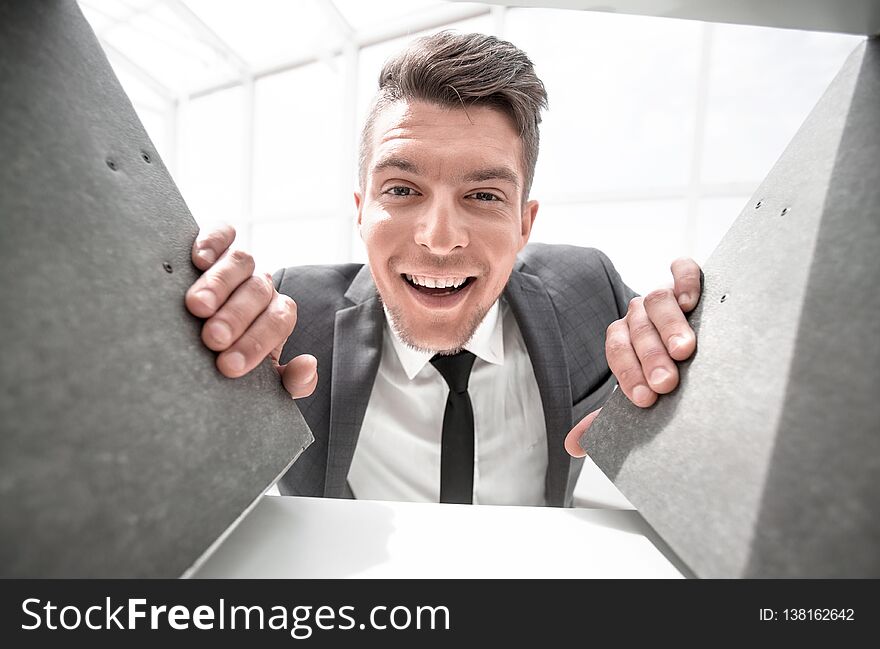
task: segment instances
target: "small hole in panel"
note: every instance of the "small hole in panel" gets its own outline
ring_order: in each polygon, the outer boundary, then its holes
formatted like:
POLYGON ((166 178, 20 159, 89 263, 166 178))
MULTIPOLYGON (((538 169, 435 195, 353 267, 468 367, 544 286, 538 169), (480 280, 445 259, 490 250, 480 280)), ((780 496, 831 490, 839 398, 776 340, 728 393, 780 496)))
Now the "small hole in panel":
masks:
POLYGON ((148 164, 150 164, 152 160, 151 161, 151 157, 148 152, 142 150, 141 155, 142 159, 148 164))
POLYGON ((118 167, 116 162, 111 158, 107 158, 106 161, 107 166, 112 170, 116 171, 118 167))
POLYGON ((790 210, 786 207, 787 208, 783 208, 781 212, 781 216, 785 216, 788 212, 790 210))
POLYGON ((173 269, 170 263, 168 262, 164 262, 163 265, 164 270, 168 273, 172 273, 173 269))
POLYGON ((755 209, 759 209, 762 205, 762 201, 758 201, 755 206, 755 209))
POLYGON ((727 300, 727 294, 721 295, 720 302, 723 303, 727 300))

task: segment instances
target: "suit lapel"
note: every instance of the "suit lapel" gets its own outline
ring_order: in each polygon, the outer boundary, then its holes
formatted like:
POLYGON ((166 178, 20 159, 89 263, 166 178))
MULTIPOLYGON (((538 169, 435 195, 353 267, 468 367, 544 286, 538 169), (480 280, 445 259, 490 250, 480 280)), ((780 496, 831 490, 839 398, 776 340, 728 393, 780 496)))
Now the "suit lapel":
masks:
POLYGON ((533 367, 544 409, 548 448, 548 469, 546 483, 547 505, 565 507, 571 459, 564 449, 564 439, 572 424, 572 401, 569 372, 556 313, 548 293, 540 279, 514 269, 504 292, 518 323, 533 367))
POLYGON ((334 328, 329 437, 324 496, 339 498, 347 495, 347 477, 381 357, 384 314, 368 265, 363 266, 344 295, 354 305, 337 311, 334 328))

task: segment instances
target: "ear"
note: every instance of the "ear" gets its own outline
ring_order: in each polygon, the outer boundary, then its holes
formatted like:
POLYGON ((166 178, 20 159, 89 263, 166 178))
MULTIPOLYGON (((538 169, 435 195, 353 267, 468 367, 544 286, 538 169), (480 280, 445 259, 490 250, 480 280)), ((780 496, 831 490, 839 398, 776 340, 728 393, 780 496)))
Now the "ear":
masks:
POLYGON ((534 221, 538 212, 539 204, 537 200, 529 200, 523 208, 521 216, 521 242, 520 251, 528 243, 534 221))
POLYGON ((361 225, 362 215, 362 195, 356 190, 353 194, 355 205, 357 212, 357 223, 359 227, 361 225))

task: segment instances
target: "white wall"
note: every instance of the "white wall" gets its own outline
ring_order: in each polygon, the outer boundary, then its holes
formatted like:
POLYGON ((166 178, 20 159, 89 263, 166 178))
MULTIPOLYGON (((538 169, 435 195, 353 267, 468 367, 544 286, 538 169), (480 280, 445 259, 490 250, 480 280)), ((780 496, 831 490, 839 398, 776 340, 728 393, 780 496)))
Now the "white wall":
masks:
MULTIPOLYGON (((515 43, 530 55, 550 94, 550 109, 543 120, 541 149, 532 196, 542 203, 532 240, 572 243, 604 249, 633 288, 644 292, 667 282, 669 261, 684 254, 704 262, 784 148, 860 37, 565 10, 497 9, 491 13, 447 26, 461 30, 494 33, 515 43)), ((161 109, 168 103, 148 101, 142 88, 129 92, 164 159, 172 161, 175 176, 197 220, 202 224, 222 220, 235 224, 264 271, 288 265, 362 260, 366 257, 354 226, 356 137, 383 60, 421 31, 333 56, 254 81, 253 93, 244 85, 179 102, 173 129, 161 109)), ((135 80, 122 78, 134 89, 135 80)))

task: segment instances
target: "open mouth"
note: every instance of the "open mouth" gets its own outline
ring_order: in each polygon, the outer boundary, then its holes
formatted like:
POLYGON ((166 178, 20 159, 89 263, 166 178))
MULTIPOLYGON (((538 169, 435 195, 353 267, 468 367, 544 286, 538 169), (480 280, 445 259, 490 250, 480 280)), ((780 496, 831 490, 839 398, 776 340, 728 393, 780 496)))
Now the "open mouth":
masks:
POLYGON ((460 292, 469 286, 477 278, 473 277, 452 277, 438 278, 406 274, 401 274, 401 278, 413 288, 420 293, 436 297, 441 297, 453 295, 460 292))

